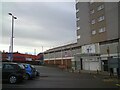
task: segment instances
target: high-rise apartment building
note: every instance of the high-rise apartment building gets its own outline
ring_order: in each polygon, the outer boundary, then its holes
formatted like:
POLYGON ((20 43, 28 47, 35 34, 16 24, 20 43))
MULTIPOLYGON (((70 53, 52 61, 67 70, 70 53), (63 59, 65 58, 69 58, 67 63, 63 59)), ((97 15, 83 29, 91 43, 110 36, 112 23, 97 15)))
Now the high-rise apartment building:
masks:
POLYGON ((77 2, 76 5, 76 12, 77 24, 77 28, 78 44, 83 45, 93 43, 97 43, 110 40, 118 39, 118 3, 116 2, 94 2, 90 3, 86 2, 77 2))
POLYGON ((96 71, 100 70, 101 71, 107 71, 117 73, 118 69, 119 66, 120 68, 120 59, 119 61, 120 55, 120 32, 118 28, 120 26, 118 25, 119 17, 118 19, 119 6, 118 2, 79 2, 77 1, 75 7, 76 5, 76 23, 77 31, 76 29, 77 35, 77 41, 78 42, 67 45, 54 48, 46 51, 45 54, 45 59, 48 64, 56 64, 58 65, 63 64, 67 66, 69 66, 69 68, 76 70, 81 70, 96 71))
MULTIPOLYGON (((117 71, 119 64, 119 48, 118 50, 119 44, 119 38, 118 19, 118 2, 76 2, 76 9, 77 35, 77 42, 82 48, 82 52, 75 56, 80 58, 83 60, 82 63, 83 68, 81 69, 88 70, 95 70, 95 68, 98 68, 98 70, 102 70, 107 71, 117 72, 117 71), (90 55, 92 52, 92 56, 90 55), (85 54, 85 55, 82 54, 86 53, 85 54), (96 55, 97 53, 97 57, 96 55), (95 62, 96 60, 96 64, 95 62)), ((80 60, 75 59, 78 61, 80 60)))

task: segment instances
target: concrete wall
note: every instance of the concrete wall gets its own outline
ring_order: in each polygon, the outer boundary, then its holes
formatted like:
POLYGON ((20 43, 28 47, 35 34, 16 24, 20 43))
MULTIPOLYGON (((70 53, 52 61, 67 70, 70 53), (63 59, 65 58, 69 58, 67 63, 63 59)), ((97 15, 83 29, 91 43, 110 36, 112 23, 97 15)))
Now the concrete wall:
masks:
POLYGON ((103 54, 108 54, 107 51, 107 50, 109 46, 109 50, 110 54, 117 54, 117 50, 118 42, 114 42, 116 43, 112 43, 100 45, 100 52, 103 56, 103 54))
POLYGON ((107 34, 107 40, 110 40, 118 38, 118 3, 116 2, 106 2, 105 5, 105 10, 106 20, 107 34))
POLYGON ((80 35, 80 39, 77 40, 79 41, 77 41, 79 45, 89 44, 91 40, 90 34, 91 36, 90 32, 91 33, 89 25, 90 20, 89 19, 89 3, 84 2, 80 2, 76 4, 78 5, 75 7, 79 8, 79 12, 77 14, 76 12, 76 17, 80 17, 80 19, 77 23, 77 26, 80 26, 80 30, 77 30, 77 35, 80 35))

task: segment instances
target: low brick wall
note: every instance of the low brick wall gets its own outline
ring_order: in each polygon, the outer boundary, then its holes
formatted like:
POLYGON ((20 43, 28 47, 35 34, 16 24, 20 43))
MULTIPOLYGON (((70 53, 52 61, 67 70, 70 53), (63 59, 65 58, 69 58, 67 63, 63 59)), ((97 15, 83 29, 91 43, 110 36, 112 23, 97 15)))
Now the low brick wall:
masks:
POLYGON ((72 63, 71 65, 71 59, 62 59, 64 60, 60 59, 58 60, 45 60, 45 64, 48 65, 58 65, 59 68, 64 68, 62 69, 67 68, 71 68, 72 63), (62 64, 62 62, 63 62, 63 63, 62 64))

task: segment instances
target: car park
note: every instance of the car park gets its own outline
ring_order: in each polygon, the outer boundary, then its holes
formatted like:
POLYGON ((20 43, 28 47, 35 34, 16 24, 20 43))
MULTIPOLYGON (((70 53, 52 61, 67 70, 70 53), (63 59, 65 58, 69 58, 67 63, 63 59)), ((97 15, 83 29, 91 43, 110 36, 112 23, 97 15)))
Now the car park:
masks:
POLYGON ((25 70, 24 66, 17 63, 9 62, 3 62, 2 65, 2 81, 8 80, 7 81, 12 84, 22 81, 23 79, 24 81, 25 74, 25 70))

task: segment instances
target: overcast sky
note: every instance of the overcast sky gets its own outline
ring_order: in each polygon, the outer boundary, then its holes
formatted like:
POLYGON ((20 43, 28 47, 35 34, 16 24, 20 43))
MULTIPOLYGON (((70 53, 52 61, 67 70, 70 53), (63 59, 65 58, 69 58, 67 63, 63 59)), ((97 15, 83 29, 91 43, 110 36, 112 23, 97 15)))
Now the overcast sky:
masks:
POLYGON ((0 24, 2 21, 2 44, 0 45, 0 49, 1 51, 6 50, 4 51, 9 51, 10 42, 11 34, 11 16, 7 14, 10 12, 15 16, 17 17, 17 20, 14 21, 15 24, 14 29, 14 52, 17 51, 21 52, 22 53, 34 53, 34 49, 36 49, 36 53, 42 52, 42 45, 44 51, 47 49, 61 45, 68 43, 73 42, 76 40, 76 21, 75 4, 74 0, 70 0, 73 2, 3 2, 2 5, 2 15, 2 20, 0 20, 0 24))

